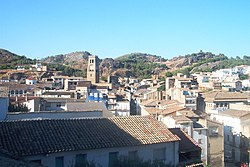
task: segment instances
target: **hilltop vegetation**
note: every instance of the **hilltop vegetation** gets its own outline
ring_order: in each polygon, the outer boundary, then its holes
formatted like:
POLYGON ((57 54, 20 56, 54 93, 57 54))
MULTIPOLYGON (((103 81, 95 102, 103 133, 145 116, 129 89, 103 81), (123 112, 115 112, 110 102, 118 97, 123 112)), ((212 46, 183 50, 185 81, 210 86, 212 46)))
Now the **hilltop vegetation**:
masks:
POLYGON ((34 64, 35 62, 35 60, 30 59, 24 56, 20 56, 16 54, 12 53, 7 50, 3 49, 0 49, 0 69, 15 69, 17 65, 28 66, 30 64, 34 64))
MULTIPOLYGON (((106 79, 109 74, 120 76, 123 77, 127 77, 132 76, 140 79, 153 77, 151 75, 168 76, 174 75, 179 72, 189 75, 188 74, 202 71, 205 72, 209 72, 224 68, 234 67, 240 65, 250 65, 250 56, 243 56, 243 58, 238 57, 234 58, 229 58, 223 54, 216 55, 210 52, 205 52, 201 51, 197 53, 188 54, 183 56, 174 57, 169 60, 165 59, 160 56, 143 53, 134 53, 128 54, 115 58, 106 58, 102 60, 100 58, 100 72, 102 79, 106 79)), ((49 71, 61 71, 61 74, 71 76, 81 76, 86 77, 87 66, 88 60, 88 56, 93 55, 86 51, 84 52, 74 52, 66 54, 62 54, 48 57, 42 59, 42 63, 48 66, 49 71)), ((27 58, 24 56, 20 56, 3 49, 0 49, 0 69, 15 69, 19 65, 26 66, 24 67, 28 68, 30 64, 35 64, 37 60, 27 58)))
POLYGON ((241 65, 250 65, 250 56, 243 56, 243 58, 238 57, 238 56, 235 58, 229 58, 223 54, 216 55, 209 52, 205 52, 207 53, 200 51, 202 52, 196 53, 191 54, 193 55, 186 55, 185 58, 188 59, 192 58, 191 59, 195 58, 197 61, 194 62, 189 64, 188 66, 184 66, 181 68, 177 70, 172 71, 173 76, 174 75, 179 72, 184 74, 187 75, 197 72, 211 72, 217 70, 226 68, 230 68, 241 65), (201 56, 204 58, 198 59, 196 58, 199 57, 201 56))

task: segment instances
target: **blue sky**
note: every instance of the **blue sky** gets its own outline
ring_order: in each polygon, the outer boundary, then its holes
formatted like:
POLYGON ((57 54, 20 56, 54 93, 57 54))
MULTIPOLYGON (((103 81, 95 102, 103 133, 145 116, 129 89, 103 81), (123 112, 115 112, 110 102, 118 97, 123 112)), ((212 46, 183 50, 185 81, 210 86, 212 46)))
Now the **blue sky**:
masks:
POLYGON ((20 55, 24 55, 31 58, 40 58, 52 55, 61 54, 77 51, 88 51, 102 58, 109 57, 117 57, 127 53, 140 52, 154 54, 167 58, 171 58, 175 56, 193 53, 201 50, 216 53, 223 53, 228 56, 237 56, 250 55, 250 0, 244 0, 166 0, 71 0, 42 0, 38 1, 34 0, 3 0, 1 3, 0 18, 0 47, 20 55))

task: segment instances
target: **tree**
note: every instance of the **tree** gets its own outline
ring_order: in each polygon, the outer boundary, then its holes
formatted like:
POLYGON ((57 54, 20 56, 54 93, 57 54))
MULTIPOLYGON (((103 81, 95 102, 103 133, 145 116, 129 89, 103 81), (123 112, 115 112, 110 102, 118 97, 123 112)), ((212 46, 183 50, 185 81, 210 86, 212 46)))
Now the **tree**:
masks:
POLYGON ((173 73, 169 71, 167 71, 165 75, 167 77, 172 77, 173 75, 173 73))
POLYGON ((245 80, 249 78, 250 77, 246 74, 241 74, 243 75, 239 75, 239 79, 241 80, 245 80))
POLYGON ((18 103, 18 104, 15 105, 10 103, 9 106, 8 111, 11 112, 28 112, 29 110, 27 106, 23 104, 18 103))

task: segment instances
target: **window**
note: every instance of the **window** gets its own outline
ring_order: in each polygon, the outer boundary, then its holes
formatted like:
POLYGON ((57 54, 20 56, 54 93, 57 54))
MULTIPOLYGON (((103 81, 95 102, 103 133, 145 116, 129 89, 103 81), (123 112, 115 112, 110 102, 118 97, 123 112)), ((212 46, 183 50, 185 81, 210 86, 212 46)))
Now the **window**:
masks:
POLYGON ((56 157, 55 160, 55 167, 64 167, 64 157, 56 157))
POLYGON ((164 161, 166 158, 166 148, 157 148, 159 149, 154 149, 153 152, 153 159, 155 160, 164 161))
POLYGON ((128 159, 132 161, 135 161, 136 160, 138 156, 137 151, 129 151, 128 154, 128 159))
POLYGON ((212 136, 218 136, 218 127, 214 126, 210 126, 212 127, 209 127, 209 135, 212 136))
POLYGON ((61 107, 61 103, 57 103, 56 106, 57 107, 61 107))
POLYGON ((202 144, 202 139, 198 139, 198 144, 202 144))
POLYGON ((110 152, 109 155, 109 167, 116 167, 116 162, 118 159, 118 152, 110 152))
POLYGON ((87 154, 77 154, 76 157, 75 167, 81 167, 86 166, 87 162, 87 154))

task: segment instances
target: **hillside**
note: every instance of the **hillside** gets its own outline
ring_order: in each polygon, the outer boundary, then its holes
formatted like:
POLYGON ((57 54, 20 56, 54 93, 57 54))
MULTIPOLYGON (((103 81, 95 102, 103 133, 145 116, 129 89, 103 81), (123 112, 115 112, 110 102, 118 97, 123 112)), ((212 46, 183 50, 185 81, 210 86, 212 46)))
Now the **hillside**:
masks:
MULTIPOLYGON (((123 55, 114 59, 110 58, 100 59, 100 72, 102 79, 107 79, 107 76, 111 74, 116 75, 123 77, 127 77, 131 76, 141 78, 149 78, 153 75, 164 76, 167 71, 173 74, 180 72, 187 74, 202 71, 213 71, 218 69, 225 68, 233 67, 239 65, 250 65, 250 56, 245 56, 242 58, 238 57, 234 58, 229 58, 223 54, 219 54, 217 55, 210 52, 205 52, 201 51, 197 53, 188 54, 183 56, 174 57, 168 60, 163 58, 159 56, 143 53, 134 53, 123 55)), ((62 74, 69 75, 82 76, 86 76, 88 57, 92 53, 86 52, 74 52, 66 54, 62 54, 48 57, 42 59, 42 64, 47 64, 49 70, 58 71, 62 71, 62 74)), ((28 66, 30 64, 34 64, 36 60, 29 59, 24 56, 20 56, 3 49, 0 49, 0 69, 14 69, 18 65, 28 66)))
POLYGON ((52 56, 47 57, 42 59, 41 61, 44 63, 52 63, 66 65, 73 68, 78 69, 83 69, 87 68, 87 64, 88 56, 92 55, 89 52, 85 51, 83 52, 74 52, 66 54, 63 54, 52 56))
MULTIPOLYGON (((106 58, 102 60, 100 60, 100 72, 103 79, 106 79, 108 75, 112 74, 124 77, 132 76, 139 77, 149 77, 153 73, 155 69, 160 66, 159 62, 162 61, 166 61, 163 59, 160 58, 162 57, 149 54, 141 53, 130 53, 132 54, 127 54, 119 57, 115 59, 111 58, 106 58)), ((42 59, 43 64, 44 63, 53 64, 59 64, 68 66, 75 69, 81 70, 85 71, 86 73, 88 56, 93 55, 86 51, 84 52, 73 52, 68 54, 64 54, 52 56, 42 59)))
POLYGON ((0 49, 0 69, 14 69, 17 65, 21 65, 23 66, 31 64, 35 62, 35 61, 24 56, 21 56, 13 53, 9 51, 4 49, 0 49))

